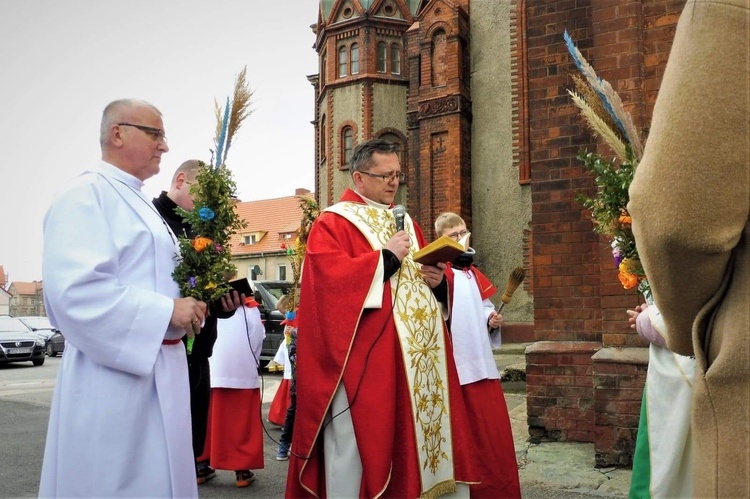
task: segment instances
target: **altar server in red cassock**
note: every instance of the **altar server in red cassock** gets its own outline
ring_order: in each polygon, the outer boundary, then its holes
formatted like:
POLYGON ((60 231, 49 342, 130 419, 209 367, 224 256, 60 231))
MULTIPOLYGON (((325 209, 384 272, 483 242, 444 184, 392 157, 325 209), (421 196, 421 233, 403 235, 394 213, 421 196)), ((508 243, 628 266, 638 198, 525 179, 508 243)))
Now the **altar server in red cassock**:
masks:
MULTIPOLYGON (((488 299, 498 290, 473 263, 473 250, 469 247, 467 252, 448 264, 445 273, 448 290, 448 320, 453 342, 453 351, 464 398, 478 449, 475 453, 482 483, 471 486, 471 497, 504 498, 521 498, 517 464, 509 416, 492 348, 499 348, 501 343, 500 328, 502 316, 496 312, 493 303, 488 299)), ((434 223, 437 236, 448 236, 458 240, 467 235, 467 226, 459 215, 450 212, 441 214, 434 223)))
POLYGON ((468 484, 478 479, 471 467, 472 438, 451 349, 439 305, 410 255, 424 243, 420 228, 406 215, 404 230, 396 231, 391 205, 403 176, 394 146, 380 139, 360 144, 353 153, 351 166, 356 192, 346 189, 340 202, 324 210, 313 225, 308 239, 300 294, 297 411, 287 483, 287 497, 369 497, 430 498, 457 492, 468 498, 468 484))
POLYGON ((237 487, 247 487, 255 480, 252 470, 264 468, 262 421, 260 416, 261 398, 258 369, 260 355, 265 334, 257 302, 250 296, 231 318, 218 320, 218 330, 217 339, 210 362, 211 390, 210 408, 205 449, 201 461, 208 460, 213 469, 235 470, 237 487))

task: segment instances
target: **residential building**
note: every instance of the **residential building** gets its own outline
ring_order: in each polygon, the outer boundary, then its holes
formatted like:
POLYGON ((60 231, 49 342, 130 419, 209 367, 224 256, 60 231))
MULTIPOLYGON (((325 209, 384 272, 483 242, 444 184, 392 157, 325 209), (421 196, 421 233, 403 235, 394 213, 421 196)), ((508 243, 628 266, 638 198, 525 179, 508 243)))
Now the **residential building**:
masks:
POLYGON ((251 281, 262 280, 280 280, 293 281, 292 269, 285 247, 295 243, 303 216, 300 201, 301 196, 314 196, 309 190, 298 188, 293 196, 236 203, 235 208, 241 219, 246 222, 247 226, 231 238, 232 263, 237 267, 237 278, 246 277, 251 281))
POLYGON ((19 281, 13 281, 7 289, 11 297, 9 309, 10 315, 17 316, 47 316, 43 298, 43 285, 42 281, 25 282, 19 281))
POLYGON ((608 80, 620 95, 637 128, 646 133, 684 0, 548 0, 320 0, 314 48, 319 56, 319 74, 307 76, 314 88, 316 199, 322 209, 336 202, 350 182, 349 157, 356 144, 379 136, 397 144, 406 181, 397 199, 423 227, 427 239, 435 238, 432 223, 442 211, 457 211, 473 230, 472 245, 483 270, 501 290, 515 266, 524 267, 527 278, 505 310, 504 341, 535 341, 527 351, 528 425, 532 435, 558 440, 595 442, 597 465, 628 465, 632 458, 648 355, 645 343, 628 326, 625 310, 639 304, 639 295, 622 290, 607 242, 593 232, 590 218, 575 196, 595 192, 592 176, 576 156, 583 149, 610 154, 587 128, 568 95, 576 69, 566 49, 562 34, 566 29, 601 78, 608 80))
POLYGON ((9 292, 2 287, 0 287, 0 315, 10 315, 10 306, 11 296, 9 292))

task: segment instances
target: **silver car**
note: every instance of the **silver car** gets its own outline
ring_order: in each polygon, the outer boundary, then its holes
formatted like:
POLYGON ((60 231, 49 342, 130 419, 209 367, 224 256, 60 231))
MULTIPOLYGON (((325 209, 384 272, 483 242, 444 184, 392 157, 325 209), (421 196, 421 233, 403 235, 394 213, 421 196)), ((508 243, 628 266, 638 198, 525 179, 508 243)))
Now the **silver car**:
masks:
POLYGON ((34 366, 40 366, 44 364, 45 360, 45 340, 40 337, 27 326, 20 319, 8 316, 0 316, 0 363, 22 362, 31 361, 34 366))

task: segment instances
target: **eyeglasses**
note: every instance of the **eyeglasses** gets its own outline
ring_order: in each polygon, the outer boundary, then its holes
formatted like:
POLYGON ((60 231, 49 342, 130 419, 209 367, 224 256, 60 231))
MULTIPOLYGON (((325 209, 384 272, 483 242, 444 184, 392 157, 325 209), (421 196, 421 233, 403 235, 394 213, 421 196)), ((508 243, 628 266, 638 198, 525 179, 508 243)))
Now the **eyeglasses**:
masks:
POLYGON ((136 128, 141 131, 147 134, 155 141, 160 141, 166 144, 168 141, 165 135, 165 131, 159 128, 156 128, 128 123, 117 123, 118 126, 128 126, 136 128))
POLYGON ((454 240, 458 240, 463 237, 468 233, 468 230, 464 229, 464 230, 453 232, 446 235, 454 240))
POLYGON ((406 177, 405 173, 401 172, 398 172, 386 175, 384 174, 377 174, 359 170, 359 173, 364 174, 368 176, 376 178, 380 178, 384 183, 390 183, 397 179, 400 183, 405 181, 406 177))

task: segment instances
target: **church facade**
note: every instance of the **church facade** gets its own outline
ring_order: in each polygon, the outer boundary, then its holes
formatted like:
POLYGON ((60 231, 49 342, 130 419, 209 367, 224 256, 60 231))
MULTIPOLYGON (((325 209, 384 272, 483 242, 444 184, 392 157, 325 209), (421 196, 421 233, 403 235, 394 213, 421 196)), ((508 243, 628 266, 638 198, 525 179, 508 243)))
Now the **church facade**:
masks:
POLYGON ((335 203, 350 181, 348 161, 356 144, 379 136, 397 144, 406 181, 397 198, 432 239, 432 223, 442 211, 456 211, 468 222, 479 265, 501 290, 514 267, 523 266, 527 278, 504 311, 504 341, 534 342, 527 350, 527 403, 530 434, 541 438, 595 443, 597 465, 630 465, 648 356, 646 346, 628 327, 625 310, 638 304, 638 296, 621 288, 607 243, 594 233, 588 215, 575 199, 577 193, 593 194, 593 179, 576 157, 581 149, 606 152, 586 128, 567 94, 574 68, 561 37, 566 29, 599 74, 613 85, 645 136, 683 0, 320 0, 314 49, 319 57, 319 74, 308 76, 315 94, 315 193, 321 208, 335 203))

